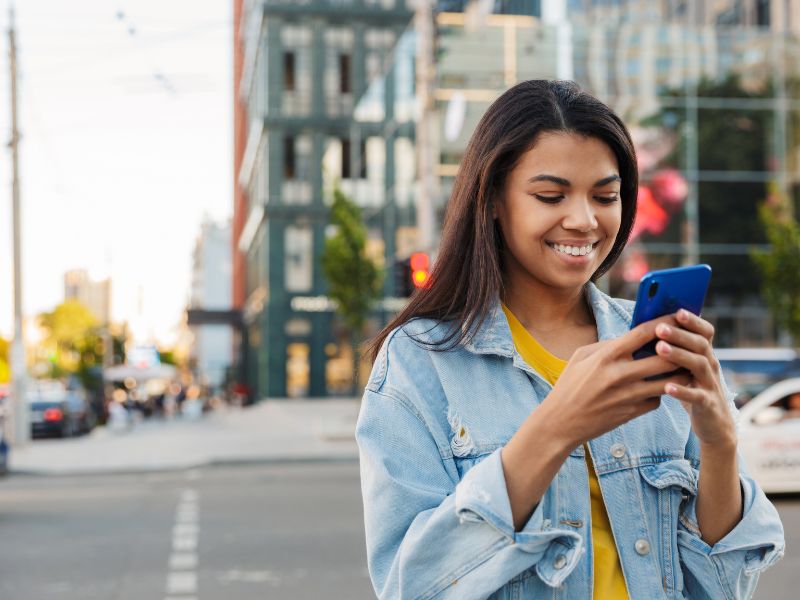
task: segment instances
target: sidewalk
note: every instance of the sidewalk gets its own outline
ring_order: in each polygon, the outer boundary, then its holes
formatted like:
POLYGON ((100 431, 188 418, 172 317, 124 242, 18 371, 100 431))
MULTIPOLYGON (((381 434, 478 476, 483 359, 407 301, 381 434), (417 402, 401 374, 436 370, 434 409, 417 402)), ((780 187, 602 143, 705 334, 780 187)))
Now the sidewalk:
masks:
POLYGON ((207 414, 197 420, 145 421, 128 430, 114 432, 102 426, 86 436, 71 439, 35 440, 23 447, 10 450, 9 463, 10 474, 90 474, 136 472, 183 469, 202 465, 303 460, 356 460, 358 455, 354 435, 360 400, 349 399, 267 400, 246 408, 227 408, 207 414))

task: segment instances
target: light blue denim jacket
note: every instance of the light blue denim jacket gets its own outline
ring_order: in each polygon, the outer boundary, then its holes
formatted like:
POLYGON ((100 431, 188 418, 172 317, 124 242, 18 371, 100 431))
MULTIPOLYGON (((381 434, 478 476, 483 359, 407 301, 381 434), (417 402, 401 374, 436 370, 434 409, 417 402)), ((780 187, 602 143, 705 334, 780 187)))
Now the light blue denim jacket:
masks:
MULTIPOLYGON (((522 530, 515 533, 501 462, 500 450, 552 389, 521 357, 514 346, 509 326, 498 302, 473 341, 448 352, 434 352, 412 341, 409 332, 429 342, 444 334, 443 324, 419 318, 392 332, 380 350, 364 395, 356 433, 359 448, 369 570, 376 593, 382 599, 425 599, 534 598, 591 600, 593 571, 588 473, 582 445, 572 451, 522 530)), ((783 529, 776 510, 739 462, 744 506, 742 521, 712 548, 701 539, 695 514, 700 448, 686 412, 676 399, 663 395, 660 408, 588 442, 614 534, 631 600, 666 598, 727 599, 751 597, 760 572, 778 560, 784 553, 783 529)), ((594 314, 600 341, 617 337, 628 330, 633 303, 608 297, 590 283, 585 292, 594 314)))

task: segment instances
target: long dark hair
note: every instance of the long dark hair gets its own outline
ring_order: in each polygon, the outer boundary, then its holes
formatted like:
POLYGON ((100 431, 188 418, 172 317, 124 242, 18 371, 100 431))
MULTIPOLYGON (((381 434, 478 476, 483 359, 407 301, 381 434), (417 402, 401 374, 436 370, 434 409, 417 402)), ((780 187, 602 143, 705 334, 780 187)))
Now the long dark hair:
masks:
POLYGON ((604 141, 615 154, 620 171, 622 212, 621 226, 610 253, 592 276, 593 281, 607 271, 619 257, 629 237, 635 219, 638 184, 638 174, 634 147, 628 131, 620 118, 607 106, 569 81, 530 80, 517 84, 499 97, 482 117, 466 148, 446 210, 438 256, 432 269, 429 286, 416 291, 406 306, 370 343, 368 352, 374 362, 383 342, 392 330, 417 317, 431 318, 451 323, 451 327, 446 337, 426 345, 436 350, 447 350, 471 339, 480 327, 503 288, 502 267, 502 235, 492 215, 492 204, 501 197, 507 176, 523 154, 533 146, 539 134, 548 131, 575 133, 604 141))

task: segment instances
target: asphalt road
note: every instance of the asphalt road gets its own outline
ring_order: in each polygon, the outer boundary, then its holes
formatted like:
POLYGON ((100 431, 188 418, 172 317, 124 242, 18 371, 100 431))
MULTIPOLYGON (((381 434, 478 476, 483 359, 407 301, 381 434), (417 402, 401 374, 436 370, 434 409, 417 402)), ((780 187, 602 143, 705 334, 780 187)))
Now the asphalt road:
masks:
POLYGON ((341 598, 360 599, 374 598, 367 572, 357 463, 341 463, 217 467, 178 473, 75 477, 11 477, 0 481, 0 597, 4 600, 129 600, 156 599, 248 600, 341 598))
MULTIPOLYGON (((357 463, 351 462, 216 467, 160 474, 66 477, 11 477, 0 480, 0 597, 4 600, 180 600, 247 600, 345 598, 354 600, 374 598, 366 570, 357 463)), ((800 495, 775 498, 784 521, 789 551, 783 561, 764 575, 756 597, 771 600, 795 599, 800 588, 800 536, 800 495)))

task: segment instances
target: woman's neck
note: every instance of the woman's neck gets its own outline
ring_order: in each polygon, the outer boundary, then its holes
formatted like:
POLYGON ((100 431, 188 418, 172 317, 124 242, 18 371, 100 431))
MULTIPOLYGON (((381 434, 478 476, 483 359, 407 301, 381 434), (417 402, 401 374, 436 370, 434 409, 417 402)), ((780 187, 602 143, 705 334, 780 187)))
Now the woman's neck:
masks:
POLYGON ((555 289, 546 286, 530 285, 507 286, 503 302, 522 324, 526 329, 544 333, 571 327, 580 327, 594 324, 593 315, 585 299, 584 288, 570 289, 555 289))

